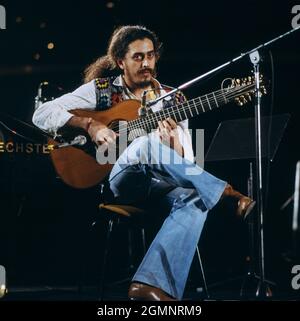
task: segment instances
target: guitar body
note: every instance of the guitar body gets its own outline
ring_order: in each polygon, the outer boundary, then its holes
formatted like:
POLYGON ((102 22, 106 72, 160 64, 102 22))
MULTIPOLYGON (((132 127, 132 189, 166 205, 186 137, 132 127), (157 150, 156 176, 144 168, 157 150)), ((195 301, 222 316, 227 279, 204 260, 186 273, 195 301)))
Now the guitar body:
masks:
MULTIPOLYGON (((56 171, 60 178, 67 184, 75 188, 88 188, 96 185, 103 181, 110 172, 114 164, 107 164, 101 165, 97 163, 96 158, 78 147, 69 146, 59 149, 53 149, 50 153, 50 155, 56 171)), ((138 110, 140 107, 140 102, 137 100, 126 100, 104 111, 98 111, 77 109, 70 111, 74 115, 82 117, 90 117, 103 123, 108 127, 111 127, 114 122, 123 121, 129 121, 139 118, 138 114, 138 110)), ((50 139, 47 143, 54 145, 59 144, 54 140, 50 139)))

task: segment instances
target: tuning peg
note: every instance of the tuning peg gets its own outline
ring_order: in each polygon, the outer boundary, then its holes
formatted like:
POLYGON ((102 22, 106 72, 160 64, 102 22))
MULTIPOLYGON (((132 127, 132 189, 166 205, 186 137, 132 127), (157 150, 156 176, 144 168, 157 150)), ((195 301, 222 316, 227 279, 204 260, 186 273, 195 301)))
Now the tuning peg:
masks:
POLYGON ((243 102, 241 101, 239 97, 237 97, 236 99, 235 97, 235 101, 239 106, 243 106, 243 102))
POLYGON ((247 102, 247 100, 244 95, 242 96, 243 104, 246 104, 247 102))

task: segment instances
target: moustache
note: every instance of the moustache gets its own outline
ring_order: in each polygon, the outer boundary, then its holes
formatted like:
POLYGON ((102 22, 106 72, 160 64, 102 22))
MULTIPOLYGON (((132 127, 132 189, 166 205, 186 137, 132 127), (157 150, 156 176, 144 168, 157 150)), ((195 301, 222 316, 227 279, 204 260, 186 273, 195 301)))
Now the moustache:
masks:
POLYGON ((152 74, 153 76, 154 70, 150 68, 144 68, 146 69, 142 69, 137 72, 141 74, 144 73, 146 71, 150 72, 151 76, 152 74))

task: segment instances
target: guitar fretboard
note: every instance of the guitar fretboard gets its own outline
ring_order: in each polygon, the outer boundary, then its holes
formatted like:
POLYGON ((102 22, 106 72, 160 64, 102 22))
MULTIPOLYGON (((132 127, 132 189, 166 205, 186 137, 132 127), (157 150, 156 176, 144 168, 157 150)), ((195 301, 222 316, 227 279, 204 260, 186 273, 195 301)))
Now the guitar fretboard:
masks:
POLYGON ((239 96, 252 90, 255 85, 251 84, 250 85, 236 86, 232 88, 224 89, 219 90, 184 102, 180 104, 169 107, 158 111, 154 113, 150 113, 144 117, 140 118, 131 121, 127 124, 129 132, 135 131, 137 135, 149 133, 154 129, 158 128, 158 122, 166 119, 169 117, 173 118, 177 122, 179 122, 191 118, 220 107, 226 104, 231 101, 235 98, 239 96))

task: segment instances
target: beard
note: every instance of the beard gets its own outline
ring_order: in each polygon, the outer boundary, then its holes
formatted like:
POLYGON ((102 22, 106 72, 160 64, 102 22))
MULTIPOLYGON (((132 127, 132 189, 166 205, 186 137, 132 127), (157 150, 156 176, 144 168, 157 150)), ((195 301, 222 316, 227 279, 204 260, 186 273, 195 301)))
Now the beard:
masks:
POLYGON ((142 89, 146 89, 147 87, 151 86, 153 77, 156 77, 156 67, 152 68, 144 68, 139 70, 134 73, 129 69, 127 67, 123 72, 123 76, 125 73, 128 80, 128 83, 125 82, 128 87, 132 90, 140 88, 142 89), (150 73, 144 76, 143 77, 143 72, 145 72, 146 70, 150 73))
POLYGON ((138 71, 138 76, 143 74, 143 72, 147 71, 149 72, 151 76, 149 80, 140 81, 138 84, 138 87, 142 88, 146 88, 150 86, 151 84, 151 79, 152 77, 156 77, 156 68, 153 69, 149 68, 145 68, 138 71))
POLYGON ((151 80, 144 80, 146 81, 142 81, 137 84, 137 87, 142 88, 146 88, 150 86, 151 84, 151 80))

